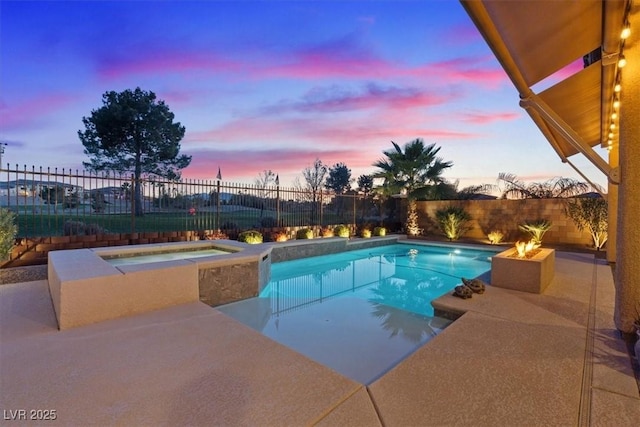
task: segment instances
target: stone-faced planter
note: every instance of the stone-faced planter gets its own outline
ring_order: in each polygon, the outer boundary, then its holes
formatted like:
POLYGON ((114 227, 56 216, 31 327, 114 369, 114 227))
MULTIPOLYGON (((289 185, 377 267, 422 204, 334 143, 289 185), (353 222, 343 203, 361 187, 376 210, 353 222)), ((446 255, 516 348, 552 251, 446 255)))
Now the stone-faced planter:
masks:
POLYGON ((542 293, 550 283, 554 276, 555 260, 555 250, 552 249, 540 248, 538 252, 530 258, 519 258, 515 256, 516 251, 513 247, 492 257, 491 280, 491 285, 493 286, 534 293, 542 293))

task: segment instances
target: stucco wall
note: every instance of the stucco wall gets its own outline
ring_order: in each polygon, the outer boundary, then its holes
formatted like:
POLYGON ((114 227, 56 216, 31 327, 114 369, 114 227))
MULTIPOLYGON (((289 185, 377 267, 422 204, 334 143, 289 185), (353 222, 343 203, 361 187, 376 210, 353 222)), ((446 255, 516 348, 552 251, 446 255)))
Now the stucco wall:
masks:
POLYGON ((487 239, 487 234, 494 230, 502 231, 505 235, 505 241, 512 241, 529 238, 528 234, 519 230, 517 225, 529 220, 545 219, 552 222, 552 228, 544 235, 543 242, 551 244, 563 244, 593 246, 590 234, 586 231, 579 231, 572 220, 565 215, 565 199, 539 199, 505 200, 492 200, 438 201, 424 201, 418 202, 419 226, 424 229, 423 235, 441 235, 434 218, 436 211, 452 205, 463 207, 470 215, 472 219, 470 231, 466 233, 464 237, 475 239, 487 239))

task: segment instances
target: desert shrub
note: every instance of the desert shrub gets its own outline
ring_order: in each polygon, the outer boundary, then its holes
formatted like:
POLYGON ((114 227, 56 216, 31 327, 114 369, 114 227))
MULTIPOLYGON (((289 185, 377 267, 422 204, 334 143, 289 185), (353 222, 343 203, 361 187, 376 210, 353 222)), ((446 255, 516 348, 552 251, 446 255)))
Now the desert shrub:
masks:
POLYGON ((551 228, 552 224, 550 221, 543 219, 540 219, 532 221, 527 220, 522 224, 519 225, 520 230, 524 231, 530 234, 535 245, 541 245, 544 234, 551 228))
POLYGON ((373 235, 376 236, 385 236, 387 231, 385 227, 375 227, 373 230, 373 235))
POLYGON ((360 231, 360 236, 363 238, 370 238, 372 235, 372 233, 370 229, 368 228, 362 228, 360 231))
POLYGON ((489 240, 491 244, 496 244, 500 243, 503 239, 504 238, 504 234, 500 231, 498 230, 494 230, 487 234, 489 240))
POLYGON ((314 237, 313 230, 309 228, 303 228, 296 231, 296 239, 313 239, 314 237))
POLYGON ((276 218, 267 216, 268 217, 262 217, 260 220, 260 226, 263 228, 274 228, 278 226, 277 220, 276 218))
POLYGON ((14 244, 18 229, 15 223, 15 214, 8 209, 0 208, 0 261, 8 259, 14 244))
POLYGON ((592 237, 596 249, 600 250, 606 242, 608 237, 608 205, 606 200, 598 198, 581 198, 567 201, 566 213, 568 217, 572 219, 580 231, 587 229, 592 237))
POLYGON ((341 224, 334 227, 334 235, 338 236, 339 237, 346 237, 346 238, 350 237, 350 231, 348 227, 345 225, 341 224))
POLYGON ((263 243, 263 234, 256 230, 246 230, 248 231, 241 232, 238 236, 238 241, 250 244, 256 244, 263 243))
POLYGON ((438 210, 435 216, 441 230, 449 240, 457 240, 469 230, 471 217, 462 207, 450 206, 449 207, 438 210))
POLYGON ((329 227, 323 227, 321 231, 321 236, 325 238, 334 237, 334 230, 329 227))

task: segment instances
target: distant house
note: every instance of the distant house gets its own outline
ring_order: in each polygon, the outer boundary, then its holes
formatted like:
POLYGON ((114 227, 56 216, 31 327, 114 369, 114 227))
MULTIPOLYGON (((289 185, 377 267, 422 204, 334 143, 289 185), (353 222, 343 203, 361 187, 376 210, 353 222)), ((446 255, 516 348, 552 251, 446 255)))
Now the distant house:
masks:
POLYGON ((17 180, 0 182, 0 196, 31 197, 39 197, 42 191, 43 190, 51 188, 64 188, 66 196, 71 196, 72 194, 76 194, 81 198, 84 194, 84 187, 53 181, 43 181, 35 180, 19 179, 17 180))

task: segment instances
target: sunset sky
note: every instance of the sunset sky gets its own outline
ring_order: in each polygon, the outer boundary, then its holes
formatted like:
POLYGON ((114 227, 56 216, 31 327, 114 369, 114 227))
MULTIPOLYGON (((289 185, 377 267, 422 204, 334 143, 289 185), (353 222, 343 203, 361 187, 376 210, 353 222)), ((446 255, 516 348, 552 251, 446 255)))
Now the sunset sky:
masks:
MULTIPOLYGON (((450 181, 460 180, 460 186, 495 182, 499 172, 513 172, 525 181, 541 181, 557 176, 578 177, 569 166, 563 164, 519 104, 516 91, 458 1, 155 1, 0 1, 0 142, 6 143, 3 164, 81 169, 86 158, 76 132, 83 129, 82 118, 101 106, 103 92, 140 88, 152 91, 166 103, 186 129, 181 152, 193 156, 192 164, 182 172, 186 178, 213 179, 220 167, 224 181, 252 182, 263 169, 272 169, 286 186, 317 158, 329 166, 344 161, 355 177, 375 171, 372 165, 394 141, 401 145, 417 137, 441 147, 440 156, 454 164, 445 175, 450 181)), ((585 167, 588 176, 604 186, 606 178, 590 166, 585 167)), ((589 165, 576 155, 575 164, 589 165)))

